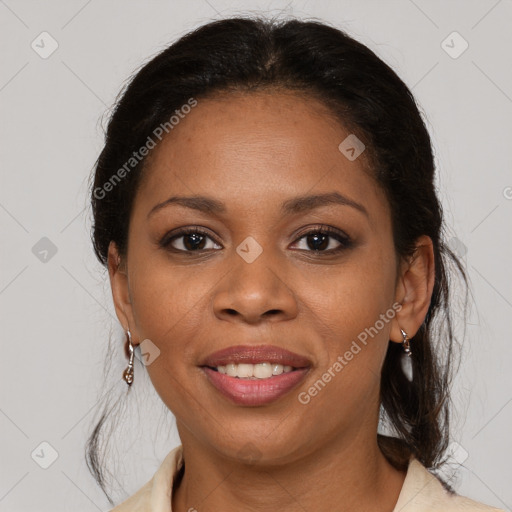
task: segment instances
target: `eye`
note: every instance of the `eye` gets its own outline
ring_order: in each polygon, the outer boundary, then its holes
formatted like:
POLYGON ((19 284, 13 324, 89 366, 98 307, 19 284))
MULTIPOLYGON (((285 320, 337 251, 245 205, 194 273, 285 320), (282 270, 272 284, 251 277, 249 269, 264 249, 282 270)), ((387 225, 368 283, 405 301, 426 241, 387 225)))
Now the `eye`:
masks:
POLYGON ((220 248, 207 232, 201 229, 194 227, 184 228, 172 234, 172 236, 167 235, 158 243, 162 247, 177 252, 199 252, 205 250, 210 250, 214 247, 207 247, 206 239, 208 239, 220 248))
MULTIPOLYGON (((191 227, 187 228, 183 228, 176 232, 165 235, 159 243, 161 247, 174 252, 191 253, 219 249, 223 248, 205 231, 196 227, 191 227), (211 242, 208 248, 208 240, 211 242)), ((320 227, 310 230, 300 236, 295 243, 304 239, 306 249, 300 248, 298 249, 308 252, 333 254, 350 247, 353 243, 348 236, 337 230, 328 226, 320 226, 320 227)))
POLYGON ((336 253, 351 246, 352 242, 348 236, 337 230, 328 226, 322 226, 311 230, 299 237, 298 241, 305 239, 304 245, 311 248, 311 250, 305 249, 300 249, 308 252, 321 253, 327 253, 329 254, 336 253), (336 247, 336 241, 338 244, 336 247))

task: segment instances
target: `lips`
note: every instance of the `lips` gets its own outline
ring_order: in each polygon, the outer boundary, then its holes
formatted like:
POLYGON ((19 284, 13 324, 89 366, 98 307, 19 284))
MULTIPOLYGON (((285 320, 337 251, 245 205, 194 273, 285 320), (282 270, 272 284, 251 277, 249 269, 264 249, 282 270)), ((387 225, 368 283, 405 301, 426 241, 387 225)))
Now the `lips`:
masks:
POLYGON ((206 357, 200 366, 208 381, 221 395, 232 403, 239 406, 262 406, 273 402, 287 394, 304 380, 312 364, 308 358, 279 347, 270 345, 250 346, 237 345, 218 351, 206 357), (260 363, 269 363, 277 367, 277 374, 262 378, 242 378, 226 374, 225 366, 229 366, 240 369, 239 365, 245 366, 262 364, 260 363), (286 372, 281 374, 283 368, 286 368, 286 372))
POLYGON ((255 364, 269 362, 269 363, 287 365, 296 369, 309 367, 313 363, 307 358, 277 346, 269 345, 248 346, 244 345, 237 345, 220 350, 211 354, 204 359, 200 366, 206 366, 212 368, 229 364, 255 364))
POLYGON ((295 370, 276 376, 260 380, 242 379, 222 374, 208 367, 203 367, 202 370, 205 374, 209 383, 225 398, 237 406, 263 406, 271 403, 286 395, 300 384, 304 379, 308 372, 308 368, 303 368, 295 370))

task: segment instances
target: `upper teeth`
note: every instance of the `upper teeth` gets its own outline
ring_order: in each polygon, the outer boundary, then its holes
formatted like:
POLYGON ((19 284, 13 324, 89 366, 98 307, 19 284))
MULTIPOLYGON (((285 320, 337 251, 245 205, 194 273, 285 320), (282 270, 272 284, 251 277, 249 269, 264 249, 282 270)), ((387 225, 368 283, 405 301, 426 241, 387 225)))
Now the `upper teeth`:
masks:
POLYGON ((224 366, 219 366, 215 368, 220 372, 218 373, 226 374, 229 376, 243 378, 256 378, 263 379, 284 373, 292 371, 293 367, 289 365, 284 365, 267 362, 262 363, 254 364, 248 364, 244 363, 238 364, 228 364, 224 366))

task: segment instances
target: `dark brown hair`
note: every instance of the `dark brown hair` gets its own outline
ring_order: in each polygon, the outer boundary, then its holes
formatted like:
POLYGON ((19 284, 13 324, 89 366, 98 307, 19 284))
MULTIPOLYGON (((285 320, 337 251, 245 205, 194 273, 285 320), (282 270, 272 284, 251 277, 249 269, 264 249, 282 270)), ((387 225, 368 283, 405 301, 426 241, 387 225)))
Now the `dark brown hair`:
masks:
MULTIPOLYGON (((453 265, 467 286, 467 278, 463 267, 455 254, 445 245, 442 209, 436 193, 434 157, 430 137, 412 93, 396 73, 373 52, 341 30, 318 21, 274 20, 255 18, 231 18, 209 23, 189 33, 151 59, 133 77, 123 92, 109 120, 104 147, 96 163, 91 193, 94 222, 92 237, 95 253, 102 264, 106 265, 109 242, 115 241, 121 254, 125 255, 131 207, 142 176, 144 160, 137 164, 105 193, 105 185, 157 128, 192 98, 200 100, 219 92, 248 91, 271 87, 302 92, 320 99, 343 126, 348 127, 364 142, 373 177, 385 192, 391 208, 394 243, 397 256, 406 258, 413 254, 416 240, 422 235, 428 235, 433 241, 435 260, 435 283, 428 313, 412 342, 413 380, 409 381, 403 372, 400 361, 402 352, 400 344, 390 342, 381 377, 381 410, 394 435, 377 434, 381 450, 395 467, 405 469, 411 453, 429 469, 438 469, 449 441, 449 395, 451 368, 454 358, 454 336, 450 306, 449 265, 453 265)), ((98 451, 101 432, 110 411, 106 409, 88 441, 86 453, 90 470, 107 495, 98 451)))

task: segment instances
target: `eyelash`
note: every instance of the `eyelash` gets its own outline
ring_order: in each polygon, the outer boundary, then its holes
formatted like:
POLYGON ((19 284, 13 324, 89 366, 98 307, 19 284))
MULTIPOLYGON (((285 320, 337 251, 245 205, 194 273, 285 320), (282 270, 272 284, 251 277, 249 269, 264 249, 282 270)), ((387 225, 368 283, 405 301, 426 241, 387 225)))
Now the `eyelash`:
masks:
MULTIPOLYGON (((325 254, 330 255, 335 254, 352 246, 352 240, 348 236, 343 234, 337 230, 328 226, 319 226, 304 233, 299 236, 294 243, 298 242, 309 235, 316 234, 326 235, 337 240, 341 245, 335 249, 323 250, 307 250, 301 249, 301 251, 319 254, 325 254)), ((192 254, 212 250, 210 249, 199 249, 194 251, 178 249, 172 247, 171 242, 184 236, 191 234, 198 234, 209 238, 219 245, 206 231, 198 227, 187 227, 175 232, 172 236, 166 235, 160 240, 159 245, 162 248, 177 253, 185 253, 192 254)))

